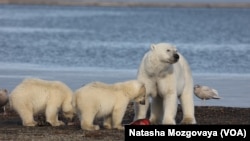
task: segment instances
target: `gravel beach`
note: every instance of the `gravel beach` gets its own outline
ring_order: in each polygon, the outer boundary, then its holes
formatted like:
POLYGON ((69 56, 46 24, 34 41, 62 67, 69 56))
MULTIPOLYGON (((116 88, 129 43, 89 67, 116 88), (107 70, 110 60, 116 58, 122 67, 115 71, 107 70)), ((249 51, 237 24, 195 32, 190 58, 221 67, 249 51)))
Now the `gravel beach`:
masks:
MULTIPOLYGON (((53 127, 45 123, 43 115, 36 116, 36 120, 38 120, 40 124, 38 127, 23 127, 21 124, 21 120, 17 114, 13 111, 10 111, 7 104, 7 110, 8 114, 6 116, 2 115, 0 117, 0 140, 20 140, 24 141, 37 140, 42 140, 46 141, 53 140, 72 140, 76 141, 80 140, 89 141, 100 141, 98 140, 106 141, 104 140, 111 141, 121 141, 125 139, 124 131, 114 130, 110 130, 102 129, 98 131, 89 131, 81 130, 78 118, 75 118, 74 125, 57 127, 53 127)), ((198 125, 250 125, 250 108, 227 107, 215 106, 195 106, 195 114, 198 125)), ((123 124, 128 124, 132 122, 133 116, 133 107, 131 103, 128 107, 127 111, 123 120, 123 124)), ((182 112, 179 106, 176 119, 177 123, 179 123, 182 116, 182 112)), ((1 115, 3 112, 3 108, 0 111, 1 115)), ((96 121, 99 125, 101 120, 96 121)))

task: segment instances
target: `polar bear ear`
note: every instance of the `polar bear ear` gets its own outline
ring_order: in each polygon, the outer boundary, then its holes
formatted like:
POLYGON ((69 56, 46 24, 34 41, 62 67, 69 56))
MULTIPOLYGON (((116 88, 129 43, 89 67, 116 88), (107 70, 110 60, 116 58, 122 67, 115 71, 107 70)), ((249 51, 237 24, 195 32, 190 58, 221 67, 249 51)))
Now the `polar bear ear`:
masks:
POLYGON ((151 44, 151 50, 154 50, 156 46, 155 44, 151 44))

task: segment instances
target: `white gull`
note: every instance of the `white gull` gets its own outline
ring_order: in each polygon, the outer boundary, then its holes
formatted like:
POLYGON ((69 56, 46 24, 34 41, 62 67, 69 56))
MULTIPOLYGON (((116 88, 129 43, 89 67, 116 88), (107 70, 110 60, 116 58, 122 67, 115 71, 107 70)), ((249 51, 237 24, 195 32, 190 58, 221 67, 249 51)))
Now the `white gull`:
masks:
POLYGON ((214 89, 207 86, 198 85, 198 84, 194 86, 194 94, 199 98, 203 100, 204 103, 206 101, 204 100, 214 99, 218 99, 222 98, 220 96, 219 98, 218 91, 214 89))
POLYGON ((5 105, 8 103, 8 98, 9 100, 8 95, 8 91, 5 89, 0 89, 0 108, 2 108, 3 106, 4 111, 4 115, 6 115, 5 105))

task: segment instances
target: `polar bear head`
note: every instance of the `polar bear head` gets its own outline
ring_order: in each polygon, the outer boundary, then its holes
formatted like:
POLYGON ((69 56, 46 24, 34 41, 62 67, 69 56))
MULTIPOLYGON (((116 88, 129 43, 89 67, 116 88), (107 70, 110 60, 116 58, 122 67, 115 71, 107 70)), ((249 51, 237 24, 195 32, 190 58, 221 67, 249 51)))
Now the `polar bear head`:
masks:
POLYGON ((158 60, 164 63, 168 63, 171 64, 176 63, 179 59, 179 55, 178 55, 176 47, 171 44, 165 43, 160 43, 156 44, 152 44, 151 47, 151 51, 154 55, 154 56, 158 57, 158 60))
POLYGON ((114 84, 114 87, 122 91, 123 91, 123 92, 130 100, 143 105, 145 104, 146 89, 143 83, 137 80, 128 80, 130 81, 122 82, 121 82, 114 84))
POLYGON ((71 120, 76 116, 76 112, 73 106, 71 105, 69 105, 65 106, 64 104, 62 111, 63 111, 63 115, 66 119, 71 120))
POLYGON ((76 110, 74 106, 73 98, 73 94, 72 93, 72 97, 67 97, 66 99, 62 104, 62 113, 64 117, 68 120, 72 120, 76 115, 76 110))
POLYGON ((132 87, 133 87, 135 88, 131 88, 134 90, 130 93, 134 93, 132 97, 134 97, 133 100, 133 101, 138 103, 144 105, 145 103, 146 89, 144 84, 136 80, 135 81, 131 81, 132 87))

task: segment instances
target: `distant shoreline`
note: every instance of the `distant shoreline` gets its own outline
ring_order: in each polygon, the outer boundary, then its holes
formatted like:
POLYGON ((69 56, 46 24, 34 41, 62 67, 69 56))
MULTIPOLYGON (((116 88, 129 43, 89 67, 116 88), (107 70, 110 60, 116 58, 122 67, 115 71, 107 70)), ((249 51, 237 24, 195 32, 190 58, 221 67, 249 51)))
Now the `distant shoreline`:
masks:
POLYGON ((90 1, 92 0, 86 1, 80 1, 60 0, 35 0, 37 1, 31 0, 0 0, 0 4, 24 4, 43 5, 53 5, 72 6, 95 6, 114 7, 153 7, 172 8, 250 8, 250 2, 248 3, 239 3, 235 2, 227 3, 203 3, 183 2, 135 2, 111 2, 107 0, 108 1, 90 1))

